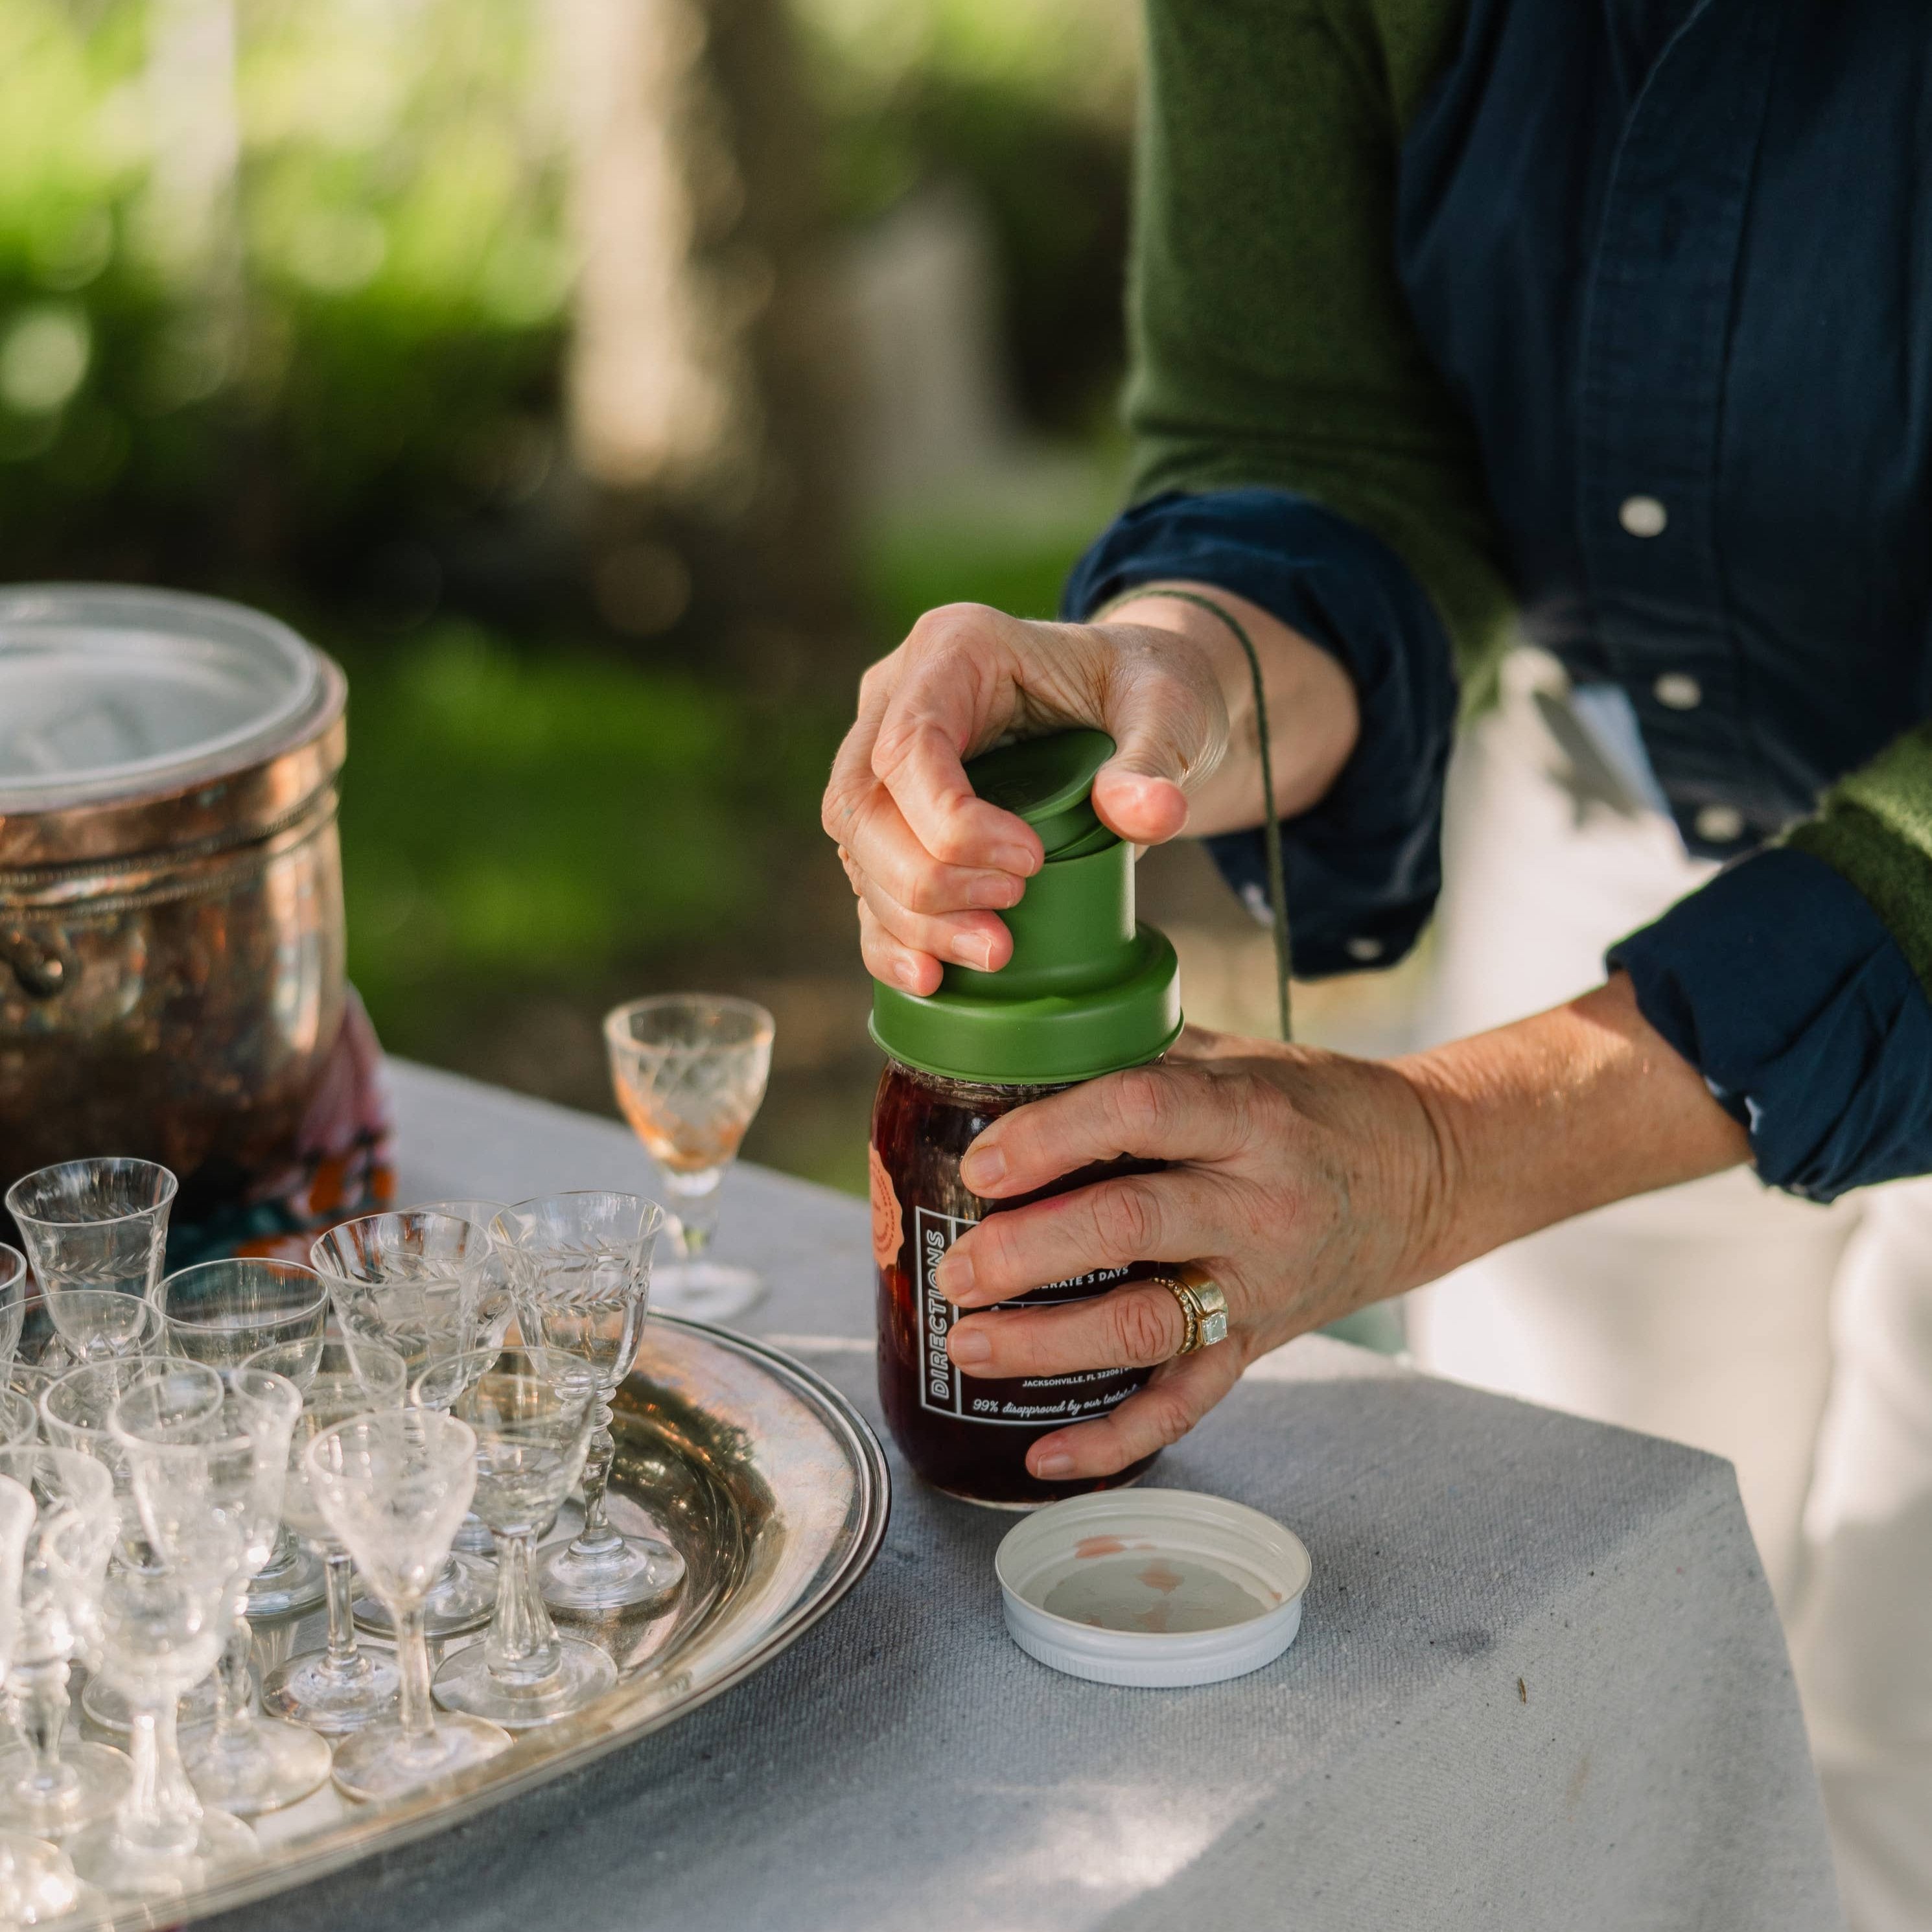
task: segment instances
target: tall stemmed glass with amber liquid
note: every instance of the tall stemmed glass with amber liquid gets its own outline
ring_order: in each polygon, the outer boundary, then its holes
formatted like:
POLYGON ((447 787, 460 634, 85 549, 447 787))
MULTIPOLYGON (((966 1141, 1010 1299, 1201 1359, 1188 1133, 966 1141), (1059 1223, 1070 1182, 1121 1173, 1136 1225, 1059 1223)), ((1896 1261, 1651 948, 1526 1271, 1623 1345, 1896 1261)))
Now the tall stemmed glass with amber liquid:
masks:
POLYGON ((710 1253, 718 1215, 719 1187, 765 1096, 776 1024, 765 1008, 746 1000, 709 994, 667 994, 627 1003, 607 1015, 604 1028, 615 1094, 622 1111, 662 1172, 675 1215, 675 1254, 656 1266, 652 1297, 657 1311, 716 1322, 730 1320, 755 1304, 765 1284, 752 1268, 717 1262, 710 1253))

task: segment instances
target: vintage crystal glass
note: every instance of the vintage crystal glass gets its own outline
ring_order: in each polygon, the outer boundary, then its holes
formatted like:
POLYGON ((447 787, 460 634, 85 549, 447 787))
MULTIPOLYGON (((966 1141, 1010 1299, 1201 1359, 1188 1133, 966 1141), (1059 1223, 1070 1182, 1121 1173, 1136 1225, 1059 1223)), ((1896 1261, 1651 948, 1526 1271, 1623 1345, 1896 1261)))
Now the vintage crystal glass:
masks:
POLYGON ((38 1418, 34 1403, 18 1391, 10 1389, 0 1391, 0 1444, 11 1445, 33 1442, 38 1433, 38 1418))
MULTIPOLYGON (((264 1258, 236 1258, 200 1264, 164 1276, 153 1298, 165 1320, 166 1348, 173 1354, 225 1372, 278 1342, 304 1344, 313 1353, 320 1349, 330 1306, 329 1287, 314 1270, 297 1263, 264 1258)), ((286 1527, 278 1532, 274 1552, 249 1586, 250 1616, 265 1619, 288 1616, 314 1608, 323 1600, 322 1564, 286 1527)))
POLYGON ((307 1450, 307 1476, 319 1509, 392 1613, 400 1679, 398 1718, 367 1725, 338 1746, 334 1772, 337 1786, 352 1799, 386 1800, 489 1760, 510 1746, 510 1734, 494 1724, 458 1711, 438 1719, 433 1706, 424 1601, 475 1489, 476 1437, 466 1424, 431 1410, 416 1408, 364 1415, 340 1423, 318 1435, 307 1450))
MULTIPOLYGON (((122 1392, 148 1371, 148 1361, 129 1357, 82 1365, 53 1379, 42 1394, 40 1405, 44 1433, 50 1443, 93 1456, 106 1466, 113 1480, 122 1543, 139 1558, 145 1540, 124 1446, 111 1430, 112 1413, 122 1392)), ((129 1734, 134 1718, 127 1702, 104 1675, 92 1674, 82 1695, 82 1710, 94 1724, 119 1735, 129 1734)), ((213 1716, 217 1695, 213 1684, 196 1679, 188 1694, 180 1714, 183 1724, 197 1725, 213 1716)))
POLYGON ((278 1344, 250 1358, 248 1366, 286 1376, 302 1391, 303 1408, 292 1436, 283 1507, 284 1525, 310 1542, 326 1564, 328 1626, 324 1648, 296 1654, 272 1670, 262 1684, 262 1701, 267 1711, 333 1738, 353 1731, 392 1712, 398 1695, 398 1672, 388 1657, 361 1648, 352 1617, 352 1564, 346 1550, 333 1535, 314 1497, 304 1462, 308 1444, 326 1430, 358 1415, 402 1407, 407 1374, 400 1354, 379 1342, 326 1340, 317 1350, 307 1343, 278 1344))
MULTIPOLYGON (((382 1341, 403 1356, 410 1376, 418 1375, 434 1359, 464 1352, 478 1342, 478 1278, 496 1256, 490 1230, 458 1215, 430 1210, 412 1209, 360 1218, 340 1225, 314 1244, 310 1262, 328 1285, 339 1322, 346 1334, 382 1341)), ((428 1634, 437 1638, 478 1628, 489 1620, 496 1596, 494 1566, 486 1558, 451 1552, 424 1606, 428 1634)), ((357 1620, 380 1634, 391 1630, 386 1610, 380 1600, 363 1598, 354 1606, 357 1620)))
POLYGON ((253 1832, 240 1820, 202 1804, 182 1766, 177 1730, 177 1700, 215 1668, 229 1627, 232 1580, 242 1562, 242 1535, 238 1526, 211 1510, 183 1523, 166 1557, 152 1544, 130 1546, 124 1538, 100 1586, 90 1634, 105 1680, 130 1708, 133 1772, 127 1796, 113 1816, 89 1827, 70 1841, 70 1855, 80 1876, 104 1891, 161 1899, 199 1889, 220 1870, 260 1856, 253 1832))
MULTIPOLYGON (((514 1310, 508 1241, 498 1236, 494 1224, 507 1204, 480 1198, 440 1200, 423 1204, 422 1211, 449 1214, 482 1228, 490 1237, 489 1257, 479 1266, 472 1294, 468 1346, 478 1349, 501 1347, 514 1310)), ((493 1556, 496 1544, 488 1527, 474 1509, 466 1514, 452 1546, 458 1554, 493 1556)))
POLYGON ((259 1369, 234 1367, 222 1375, 204 1364, 158 1360, 121 1396, 112 1424, 127 1454, 142 1526, 164 1561, 173 1562, 178 1548, 208 1519, 233 1528, 238 1539, 227 1604, 230 1622, 220 1658, 214 1724, 190 1740, 183 1758, 199 1797, 238 1816, 250 1816, 296 1802, 328 1778, 329 1747, 312 1731, 257 1714, 251 1668, 252 1634, 247 1620, 248 1584, 272 1551, 281 1508, 292 1432, 302 1412, 301 1394, 287 1379, 259 1369))
POLYGON ((167 1168, 140 1160, 107 1159, 74 1161, 38 1170, 13 1184, 4 1199, 14 1217, 53 1323, 79 1360, 132 1352, 132 1338, 122 1333, 97 1301, 68 1304, 66 1298, 80 1291, 110 1291, 140 1298, 149 1296, 160 1277, 170 1212, 178 1184, 167 1168))
POLYGON ((756 1303, 764 1286, 754 1270, 716 1261, 709 1252, 717 1220, 718 1189, 764 1096, 776 1026, 770 1012, 753 1002, 693 993, 640 999, 614 1009, 603 1023, 614 1091, 620 1108, 663 1173, 676 1214, 676 1256, 658 1266, 656 1293, 660 1311, 703 1319, 728 1320, 756 1303))
POLYGON ((107 1288, 68 1288, 47 1303, 55 1331, 46 1359, 52 1362, 57 1352, 74 1363, 144 1356, 161 1352, 166 1327, 156 1306, 148 1299, 107 1288))
POLYGON ((118 1528, 112 1477, 104 1463, 74 1450, 40 1446, 0 1450, 0 1474, 27 1487, 36 1502, 39 1517, 27 1544, 22 1574, 20 1636, 6 1683, 10 1714, 22 1743, 0 1754, 0 1815, 38 1838, 58 1840, 106 1815, 116 1807, 127 1789, 130 1764, 122 1753, 98 1743, 67 1740, 63 1736, 70 1706, 70 1665, 82 1648, 82 1630, 88 1604, 97 1598, 118 1528))
POLYGON ((0 1376, 10 1370, 20 1345, 26 1308, 26 1261, 20 1250, 0 1242, 0 1376))
POLYGON ((475 1509, 497 1539, 498 1594, 495 1615, 484 1637, 446 1658, 433 1686, 439 1703, 487 1718, 513 1730, 549 1721, 595 1700, 616 1682, 616 1664, 597 1645, 557 1631, 534 1582, 536 1544, 584 1469, 598 1392, 588 1364, 550 1360, 524 1351, 486 1349, 434 1364, 414 1385, 418 1405, 449 1412, 471 1426, 477 1438, 475 1509))
MULTIPOLYGON (((0 1831, 0 1925, 28 1926, 63 1918, 74 1908, 82 1894, 66 1856, 40 1838, 0 1831)), ((0 1678, 10 1672, 22 1626, 22 1579, 26 1549, 36 1525, 36 1501, 26 1487, 11 1478, 0 1477, 0 1678)))
POLYGON ((634 1195, 585 1190, 537 1198, 508 1209, 500 1223, 515 1241, 518 1309, 524 1340, 548 1362, 575 1358, 594 1371, 598 1396, 583 1480, 584 1522, 576 1538, 542 1564, 539 1584, 546 1601, 557 1607, 588 1612, 608 1610, 663 1598, 682 1580, 685 1564, 677 1552, 659 1537, 622 1534, 608 1521, 605 1498, 615 1451, 610 1404, 634 1357, 648 1306, 653 1248, 664 1216, 657 1204, 634 1195))

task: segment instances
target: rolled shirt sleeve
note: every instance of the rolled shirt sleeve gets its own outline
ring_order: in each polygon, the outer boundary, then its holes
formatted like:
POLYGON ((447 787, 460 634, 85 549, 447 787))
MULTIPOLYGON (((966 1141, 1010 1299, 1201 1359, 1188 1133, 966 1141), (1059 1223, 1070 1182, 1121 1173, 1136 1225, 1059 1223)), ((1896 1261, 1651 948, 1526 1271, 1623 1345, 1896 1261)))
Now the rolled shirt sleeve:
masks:
POLYGON ((1629 974, 1640 1011, 1675 1049, 1701 1071, 1712 1094, 1748 1130, 1760 1178, 1796 1195, 1826 1202, 1851 1188, 1932 1170, 1932 1004, 1893 933, 1865 896, 1828 862, 1803 850, 1780 847, 1744 859, 1610 950, 1606 964, 1629 974))
MULTIPOLYGON (((1328 794, 1310 811, 1282 824, 1284 867, 1298 976, 1313 977, 1394 963, 1411 949, 1430 917, 1440 889, 1443 786, 1457 711, 1457 685, 1449 637, 1432 604, 1393 550, 1358 525, 1306 498, 1282 490, 1258 488, 1156 496, 1126 511, 1099 538, 1075 567, 1062 598, 1063 616, 1078 620, 1138 585, 1184 580, 1226 589, 1264 608, 1340 662, 1355 685, 1361 721, 1358 745, 1328 794)), ((1263 842, 1258 827, 1205 842, 1224 874, 1262 920, 1268 916, 1263 842)))

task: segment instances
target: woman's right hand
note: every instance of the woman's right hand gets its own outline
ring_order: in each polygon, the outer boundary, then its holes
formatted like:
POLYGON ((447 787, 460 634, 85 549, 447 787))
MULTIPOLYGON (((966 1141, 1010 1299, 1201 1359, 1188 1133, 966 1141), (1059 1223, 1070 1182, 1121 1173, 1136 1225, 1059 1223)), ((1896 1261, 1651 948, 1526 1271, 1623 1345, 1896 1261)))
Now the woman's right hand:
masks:
MULTIPOLYGON (((963 770, 965 760, 1003 739, 1088 725, 1107 731, 1118 748, 1097 776, 1092 797, 1099 816, 1120 838, 1140 846, 1259 822, 1250 676, 1245 657, 1227 627, 1198 606, 1151 591, 1101 625, 1020 620, 980 604, 946 605, 922 616, 902 644, 865 674, 857 717, 836 760, 822 813, 858 899, 865 960, 874 976, 923 995, 936 990, 944 962, 995 970, 1010 957, 1011 940, 998 912, 1017 903, 1043 857, 1038 836, 1019 819, 975 796, 963 770), (1232 716, 1242 752, 1229 759, 1232 716)), ((1276 809, 1304 810, 1324 792, 1353 746, 1357 719, 1353 686, 1335 661, 1255 604, 1211 586, 1201 586, 1248 628, 1264 660, 1276 767, 1276 809)))
POLYGON ((865 962, 875 976, 923 994, 937 989, 943 962, 992 970, 1006 963, 1012 943, 998 912, 1016 904, 1043 858, 1039 838, 1022 820, 975 796, 962 768, 966 760, 1005 737, 1089 725, 1108 731, 1119 748, 1097 777, 1092 795, 1098 814, 1121 838, 1142 845, 1172 838, 1188 823, 1188 791, 1217 764, 1228 741, 1228 719, 1221 689, 1205 653, 1183 634, 1138 624, 1072 625, 1019 620, 984 606, 961 604, 928 612, 898 648, 865 674, 857 717, 836 757, 822 813, 859 900, 865 962))

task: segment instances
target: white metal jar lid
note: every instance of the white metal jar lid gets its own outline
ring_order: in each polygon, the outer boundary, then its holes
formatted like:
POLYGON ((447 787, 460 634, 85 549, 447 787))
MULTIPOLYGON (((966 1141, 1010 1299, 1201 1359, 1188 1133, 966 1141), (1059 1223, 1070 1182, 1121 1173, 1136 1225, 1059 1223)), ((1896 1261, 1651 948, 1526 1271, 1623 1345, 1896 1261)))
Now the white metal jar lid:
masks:
POLYGON ((0 592, 0 813, 41 812, 167 789, 235 769, 280 740, 313 703, 322 674, 314 652, 286 625, 235 604, 181 593, 105 586, 47 584, 14 586, 0 592))
POLYGON ((1200 1684, 1243 1675, 1274 1660, 1295 1640, 1312 1567, 1307 1550, 1292 1532, 1262 1513, 1220 1498, 1189 1491, 1138 1489, 1100 1492, 1054 1504, 1028 1516, 1004 1538, 994 1557, 1008 1630, 1020 1647, 1042 1663, 1072 1675, 1109 1684, 1160 1687, 1200 1684))

